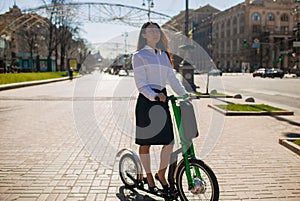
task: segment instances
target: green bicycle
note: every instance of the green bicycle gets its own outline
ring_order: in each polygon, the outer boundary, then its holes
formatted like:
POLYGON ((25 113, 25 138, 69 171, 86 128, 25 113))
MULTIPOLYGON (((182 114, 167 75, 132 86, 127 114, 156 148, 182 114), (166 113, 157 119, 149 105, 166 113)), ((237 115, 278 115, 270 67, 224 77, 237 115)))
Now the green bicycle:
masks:
POLYGON ((186 100, 182 97, 168 96, 167 100, 171 102, 176 125, 178 130, 181 147, 172 153, 168 169, 168 180, 170 187, 170 191, 167 193, 163 190, 153 193, 143 186, 147 183, 147 179, 143 177, 143 169, 138 155, 132 149, 124 149, 118 152, 117 156, 121 156, 119 163, 119 173, 122 181, 125 185, 126 188, 134 190, 136 188, 145 192, 150 193, 163 198, 166 200, 178 200, 179 197, 181 201, 202 200, 217 201, 219 198, 219 188, 217 179, 211 168, 201 160, 196 158, 193 143, 193 138, 197 137, 198 135, 196 120, 193 107, 190 101, 186 100), (183 158, 178 162, 178 155, 181 154, 183 158))

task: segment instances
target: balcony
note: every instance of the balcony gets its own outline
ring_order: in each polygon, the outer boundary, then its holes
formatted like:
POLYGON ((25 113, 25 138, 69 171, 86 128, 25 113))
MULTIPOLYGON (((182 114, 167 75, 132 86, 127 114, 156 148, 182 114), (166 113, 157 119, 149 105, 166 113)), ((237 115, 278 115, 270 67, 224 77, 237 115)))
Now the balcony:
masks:
POLYGON ((282 35, 293 35, 293 31, 278 30, 273 30, 271 31, 266 31, 262 32, 262 36, 267 36, 282 35))

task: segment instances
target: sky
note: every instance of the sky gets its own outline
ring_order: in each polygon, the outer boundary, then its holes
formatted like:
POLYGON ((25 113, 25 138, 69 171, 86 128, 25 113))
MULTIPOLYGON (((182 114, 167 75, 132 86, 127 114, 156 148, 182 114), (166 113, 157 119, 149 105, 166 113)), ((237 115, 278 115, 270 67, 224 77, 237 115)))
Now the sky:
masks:
MULTIPOLYGON (((101 23, 86 23, 83 28, 84 30, 81 34, 83 38, 87 39, 90 43, 101 43, 105 42, 111 38, 116 36, 121 35, 126 32, 138 30, 138 28, 127 26, 118 25, 101 23)), ((153 0, 154 4, 154 8, 151 10, 158 12, 166 14, 170 16, 174 16, 180 13, 180 11, 185 10, 185 0, 153 0)), ((16 1, 17 6, 22 9, 34 8, 39 6, 44 5, 43 2, 49 2, 52 0, 0 0, 0 14, 7 12, 14 4, 16 1)), ((198 8, 205 5, 209 4, 214 7, 222 11, 240 3, 245 0, 189 0, 189 8, 198 8)), ((93 2, 110 3, 114 3, 133 6, 142 8, 147 9, 147 6, 142 6, 143 0, 72 0, 72 2, 93 2)), ((145 0, 145 4, 147 5, 147 0, 145 0)))
MULTIPOLYGON (((80 34, 81 38, 86 39, 90 45, 90 48, 93 53, 100 52, 101 56, 107 58, 112 58, 127 51, 127 53, 136 50, 136 42, 140 28, 128 26, 105 23, 85 23, 80 34), (126 31, 128 37, 124 37, 126 31)), ((171 16, 174 16, 185 10, 186 6, 186 0, 153 0, 155 6, 151 10, 171 16)), ((0 14, 7 12, 15 3, 21 10, 43 6, 45 1, 48 4, 52 0, 0 0, 0 14)), ((245 1, 243 0, 189 0, 189 9, 196 9, 208 4, 222 11, 245 1)), ((147 6, 142 6, 143 0, 66 0, 66 2, 87 2, 106 3, 119 4, 137 7, 147 9, 148 3, 147 5, 148 0, 144 0, 146 5, 147 6)))

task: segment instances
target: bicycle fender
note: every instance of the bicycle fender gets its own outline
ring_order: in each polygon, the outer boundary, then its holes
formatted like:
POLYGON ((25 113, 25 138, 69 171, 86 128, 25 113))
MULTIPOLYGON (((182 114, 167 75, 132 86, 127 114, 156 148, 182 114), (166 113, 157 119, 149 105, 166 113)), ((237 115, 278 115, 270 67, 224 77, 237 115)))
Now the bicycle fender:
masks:
POLYGON ((134 159, 137 163, 138 167, 136 168, 138 168, 138 172, 142 173, 141 174, 139 179, 142 179, 143 177, 143 173, 142 175, 143 170, 142 167, 141 162, 138 155, 137 156, 136 152, 129 148, 123 148, 125 149, 121 149, 116 155, 116 157, 120 157, 123 153, 127 153, 126 152, 131 154, 134 158, 134 159))

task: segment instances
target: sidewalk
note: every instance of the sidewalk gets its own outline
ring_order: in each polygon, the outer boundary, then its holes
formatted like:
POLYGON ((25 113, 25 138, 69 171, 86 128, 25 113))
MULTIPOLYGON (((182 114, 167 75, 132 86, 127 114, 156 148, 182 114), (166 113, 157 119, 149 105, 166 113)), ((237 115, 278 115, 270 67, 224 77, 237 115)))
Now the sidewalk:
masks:
MULTIPOLYGON (((64 77, 62 78, 58 78, 42 80, 33 81, 23 82, 8 84, 4 84, 0 85, 0 91, 19 88, 25 87, 38 85, 51 83, 56 82, 62 81, 69 80, 69 77, 64 77)), ((72 78, 75 79, 81 76, 76 76, 72 78)))
MULTIPOLYGON (((115 88, 114 79, 107 77, 107 86, 101 86, 97 88, 99 94, 104 94, 92 100, 95 116, 93 116, 80 105, 89 103, 89 99, 78 99, 71 102, 67 100, 57 101, 56 97, 50 97, 46 99, 25 101, 20 100, 10 101, 0 100, 1 124, 0 133, 0 200, 71 200, 104 200, 108 201, 125 200, 128 192, 123 193, 122 183, 119 177, 118 168, 118 161, 115 157, 115 153, 122 148, 127 147, 137 150, 134 140, 134 132, 131 119, 126 118, 134 114, 135 94, 131 97, 116 97, 107 93, 108 88, 115 88), (122 111, 125 104, 128 109, 122 111), (97 122, 94 126, 93 121, 97 122)), ((193 101, 195 108, 199 125, 200 135, 195 141, 197 155, 201 157, 215 172, 220 186, 220 199, 225 201, 242 200, 271 201, 269 200, 292 201, 300 200, 300 157, 291 151, 279 144, 279 138, 291 135, 299 135, 300 116, 225 116, 208 107, 209 104, 215 104, 219 100, 207 98, 193 101)), ((159 148, 153 148, 153 171, 157 169, 159 154, 159 148)), ((8 93, 0 92, 0 96, 9 96, 12 92, 8 93)), ((141 193, 138 197, 144 198, 141 193)))

